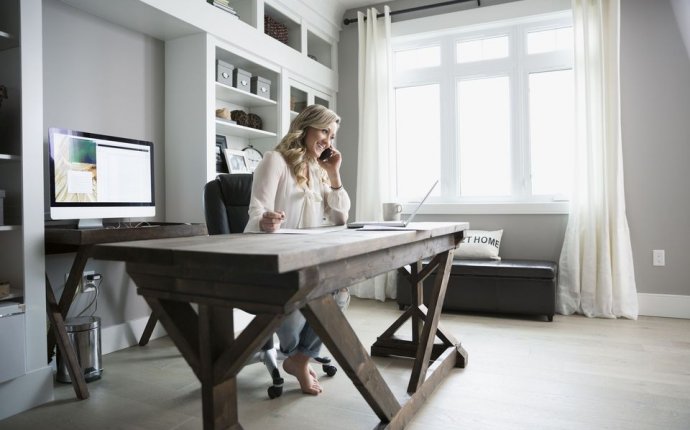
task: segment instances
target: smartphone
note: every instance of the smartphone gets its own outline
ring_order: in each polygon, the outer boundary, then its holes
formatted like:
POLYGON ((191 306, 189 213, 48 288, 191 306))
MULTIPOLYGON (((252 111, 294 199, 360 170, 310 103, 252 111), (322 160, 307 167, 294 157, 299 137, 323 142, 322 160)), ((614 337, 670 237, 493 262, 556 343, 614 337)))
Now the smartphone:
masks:
POLYGON ((326 148, 319 157, 319 160, 324 161, 325 161, 329 158, 330 158, 333 153, 333 152, 330 148, 326 148))

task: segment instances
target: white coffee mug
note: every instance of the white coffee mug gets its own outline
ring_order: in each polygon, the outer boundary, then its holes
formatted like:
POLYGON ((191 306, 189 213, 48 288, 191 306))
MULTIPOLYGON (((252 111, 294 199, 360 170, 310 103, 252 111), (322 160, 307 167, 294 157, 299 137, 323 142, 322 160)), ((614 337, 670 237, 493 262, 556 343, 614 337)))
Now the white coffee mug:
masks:
POLYGON ((400 220, 400 216, 402 211, 402 205, 398 203, 383 203, 382 205, 383 213, 383 217, 384 221, 395 221, 400 220))

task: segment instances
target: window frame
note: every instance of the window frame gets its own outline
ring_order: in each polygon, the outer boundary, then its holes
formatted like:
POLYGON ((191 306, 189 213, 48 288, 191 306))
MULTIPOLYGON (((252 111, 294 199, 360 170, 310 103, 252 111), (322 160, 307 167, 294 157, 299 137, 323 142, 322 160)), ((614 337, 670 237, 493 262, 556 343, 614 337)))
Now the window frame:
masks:
MULTIPOLYGON (((494 22, 441 31, 406 35, 393 38, 392 49, 395 56, 395 51, 422 48, 435 45, 441 46, 441 64, 437 67, 421 68, 404 71, 394 71, 392 82, 393 90, 404 87, 437 84, 441 87, 441 131, 441 180, 440 195, 432 196, 419 212, 431 214, 456 213, 567 213, 569 204, 562 195, 536 196, 531 194, 529 138, 529 100, 527 96, 530 73, 545 72, 575 68, 572 51, 553 51, 545 53, 527 54, 527 37, 530 32, 572 27, 572 15, 570 9, 531 17, 524 17, 506 22, 494 22), (458 81, 465 79, 487 78, 494 76, 508 76, 509 82, 511 113, 510 123, 512 180, 512 194, 506 197, 464 197, 457 195, 459 180, 457 105, 458 81), (508 57, 474 62, 458 63, 456 43, 464 41, 489 38, 508 35, 508 57)), ((390 150, 396 151, 395 106, 392 106, 391 125, 393 139, 390 150)), ((400 200, 393 184, 390 195, 400 200)), ((397 166, 391 165, 393 174, 397 174, 397 166)))

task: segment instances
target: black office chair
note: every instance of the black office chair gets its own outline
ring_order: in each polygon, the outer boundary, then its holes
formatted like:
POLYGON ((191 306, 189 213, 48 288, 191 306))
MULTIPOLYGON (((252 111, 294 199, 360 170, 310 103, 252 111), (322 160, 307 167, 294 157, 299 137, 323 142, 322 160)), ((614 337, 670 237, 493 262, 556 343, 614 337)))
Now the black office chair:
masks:
MULTIPOLYGON (((242 233, 248 221, 248 209, 251 196, 251 191, 253 178, 253 174, 219 174, 216 178, 205 185, 203 198, 205 216, 208 233, 212 235, 221 234, 242 233)), ((277 351, 271 337, 258 353, 247 362, 249 363, 262 362, 267 368, 273 379, 273 386, 268 388, 268 395, 272 399, 281 395, 283 381, 277 363, 277 351)), ((330 365, 330 359, 326 357, 320 357, 315 360, 322 364, 323 371, 329 376, 333 376, 337 371, 336 367, 330 365)))

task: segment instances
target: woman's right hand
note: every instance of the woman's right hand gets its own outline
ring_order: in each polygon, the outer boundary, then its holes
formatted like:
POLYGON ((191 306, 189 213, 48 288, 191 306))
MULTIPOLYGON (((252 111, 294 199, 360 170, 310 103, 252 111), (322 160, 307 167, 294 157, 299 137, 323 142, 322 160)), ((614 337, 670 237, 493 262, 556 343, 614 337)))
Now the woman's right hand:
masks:
POLYGON ((273 211, 266 211, 263 215, 259 223, 260 230, 266 232, 274 232, 278 230, 285 219, 285 212, 283 211, 271 212, 273 211))

